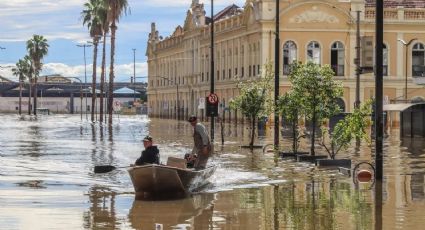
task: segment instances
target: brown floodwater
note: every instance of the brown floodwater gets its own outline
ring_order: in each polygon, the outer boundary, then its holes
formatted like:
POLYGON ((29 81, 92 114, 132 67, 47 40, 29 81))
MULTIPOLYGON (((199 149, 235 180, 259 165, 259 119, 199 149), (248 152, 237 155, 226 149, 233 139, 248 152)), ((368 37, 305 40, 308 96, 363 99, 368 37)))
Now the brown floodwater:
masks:
MULTIPOLYGON (((338 170, 317 168, 313 164, 296 162, 291 159, 275 159, 272 153, 263 154, 261 150, 250 151, 239 147, 241 143, 248 143, 249 130, 246 126, 226 124, 224 128, 225 144, 220 144, 220 128, 216 127, 216 153, 210 162, 219 165, 208 185, 185 199, 156 201, 135 200, 131 180, 125 169, 119 169, 103 174, 92 173, 95 165, 127 166, 135 161, 143 147, 141 140, 147 134, 152 135, 160 150, 162 162, 166 162, 167 156, 181 157, 192 149, 191 126, 183 121, 152 119, 139 116, 122 116, 114 118, 114 125, 110 128, 80 120, 80 116, 60 115, 41 116, 37 120, 27 117, 20 119, 15 115, 0 115, 0 229, 241 229, 245 230, 310 229, 424 229, 425 223, 425 143, 424 139, 399 139, 399 130, 393 129, 384 142, 384 178, 381 196, 374 193, 375 186, 371 184, 356 184, 351 178, 339 173, 338 170)), ((341 158, 350 157, 355 164, 364 161, 373 163, 372 146, 363 142, 359 148, 351 147, 336 157, 341 158)), ((258 144, 273 143, 272 129, 268 128, 263 136, 256 139, 258 144)), ((290 146, 290 141, 281 139, 284 146, 290 146)), ((316 152, 324 154, 324 150, 318 147, 316 152)), ((303 143, 301 148, 308 150, 307 143, 303 143)))

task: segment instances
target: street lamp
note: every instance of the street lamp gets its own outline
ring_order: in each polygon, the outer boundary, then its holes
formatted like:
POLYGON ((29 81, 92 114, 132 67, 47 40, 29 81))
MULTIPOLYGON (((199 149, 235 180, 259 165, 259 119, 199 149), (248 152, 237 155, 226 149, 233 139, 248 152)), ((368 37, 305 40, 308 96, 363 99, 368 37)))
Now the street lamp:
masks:
MULTIPOLYGON (((86 47, 90 47, 93 45, 85 44, 77 44, 78 47, 83 47, 84 49, 84 58, 85 74, 85 81, 84 83, 86 87, 87 81, 87 77, 86 60, 86 47)), ((88 119, 87 114, 87 92, 85 89, 85 108, 86 120, 88 119)))
POLYGON ((414 41, 418 39, 417 38, 413 38, 406 43, 403 39, 398 39, 399 42, 403 44, 404 47, 405 45, 405 88, 404 97, 406 103, 407 101, 407 87, 408 71, 407 72, 408 66, 408 49, 409 45, 414 41))
POLYGON ((136 50, 135 48, 131 49, 133 50, 133 78, 134 76, 133 85, 133 104, 136 100, 135 99, 135 92, 136 76, 135 64, 136 54, 136 50))
POLYGON ((164 77, 158 76, 158 77, 168 81, 169 82, 174 83, 176 85, 177 93, 177 120, 180 120, 180 112, 179 97, 179 90, 178 86, 179 86, 175 81, 168 79, 170 78, 164 77))
POLYGON ((279 22, 279 15, 280 11, 279 4, 279 0, 276 0, 276 13, 275 17, 276 22, 275 41, 275 78, 274 101, 275 105, 274 124, 274 144, 275 150, 277 150, 279 145, 279 115, 277 109, 277 105, 279 94, 279 84, 280 86, 279 79, 279 59, 280 55, 279 54, 280 44, 279 31, 280 33, 279 22))

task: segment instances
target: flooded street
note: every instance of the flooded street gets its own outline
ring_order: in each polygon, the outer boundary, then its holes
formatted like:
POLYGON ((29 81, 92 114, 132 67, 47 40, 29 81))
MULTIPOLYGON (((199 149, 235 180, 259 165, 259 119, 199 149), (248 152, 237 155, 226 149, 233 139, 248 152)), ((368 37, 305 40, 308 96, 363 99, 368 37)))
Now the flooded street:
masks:
MULTIPOLYGON (((370 185, 356 186, 351 178, 341 174, 337 170, 316 168, 313 164, 297 162, 291 159, 280 159, 276 161, 271 153, 263 154, 261 150, 251 151, 239 148, 240 143, 247 144, 249 130, 241 125, 226 125, 224 129, 225 141, 224 146, 216 142, 220 140, 220 128, 216 128, 215 147, 216 155, 209 161, 218 165, 218 169, 210 180, 210 184, 186 199, 162 201, 139 201, 134 199, 133 185, 125 168, 119 168, 109 173, 96 174, 92 171, 96 165, 111 165, 123 167, 135 162, 143 148, 142 140, 145 135, 152 135, 160 150, 161 162, 165 163, 168 156, 181 157, 192 149, 192 129, 189 123, 132 116, 115 117, 114 125, 110 128, 80 120, 80 116, 60 115, 42 116, 36 120, 27 119, 21 120, 15 115, 0 115, 1 128, 0 135, 0 229, 157 229, 203 229, 253 229, 375 229, 375 197, 370 185)), ((399 130, 393 129, 384 143, 384 176, 382 217, 383 229, 423 229, 425 222, 423 211, 425 207, 425 139, 413 139, 399 140, 399 130)), ((350 157, 356 163, 363 161, 372 162, 371 149, 365 142, 359 149, 351 148, 336 158, 350 157)), ((274 142, 270 128, 266 136, 258 139, 257 143, 266 144, 274 142)), ((289 140, 284 140, 285 146, 290 146, 289 140)), ((318 154, 326 154, 319 147, 318 154)), ((304 142, 302 149, 308 149, 304 142)))

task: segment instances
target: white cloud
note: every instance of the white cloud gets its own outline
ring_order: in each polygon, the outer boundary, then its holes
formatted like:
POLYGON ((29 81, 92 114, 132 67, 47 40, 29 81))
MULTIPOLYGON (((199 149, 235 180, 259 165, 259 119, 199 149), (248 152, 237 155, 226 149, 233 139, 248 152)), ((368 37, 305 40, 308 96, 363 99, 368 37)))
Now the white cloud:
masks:
MULTIPOLYGON (((75 77, 80 78, 83 82, 85 81, 84 72, 84 65, 76 65, 72 66, 62 63, 47 63, 43 65, 43 69, 41 75, 59 74, 66 77, 75 77)), ((128 64, 123 64, 115 65, 114 71, 115 73, 115 81, 129 82, 130 78, 133 74, 133 62, 128 64)), ((140 78, 147 76, 147 65, 146 61, 141 63, 136 63, 136 73, 137 81, 147 81, 147 78, 140 78)), ((13 74, 10 68, 0 68, 0 75, 9 79, 16 81, 17 79, 13 74)), ((91 82, 92 71, 92 64, 87 65, 87 82, 91 82)), ((100 74, 101 70, 99 66, 97 69, 97 80, 99 83, 100 74)), ((0 65, 4 67, 7 66, 14 66, 14 64, 9 63, 0 65)), ((107 77, 109 80, 109 66, 107 66, 107 77)))
MULTIPOLYGON (((153 7, 166 7, 164 6, 171 7, 185 7, 189 8, 192 2, 192 0, 145 0, 147 1, 139 2, 135 2, 132 4, 142 4, 146 6, 153 7)), ((235 0, 231 1, 227 0, 214 0, 214 7, 220 7, 230 5, 234 3, 234 4, 238 4, 241 8, 245 2, 245 0, 235 0)), ((206 5, 210 5, 211 4, 211 0, 199 0, 199 3, 206 5)))

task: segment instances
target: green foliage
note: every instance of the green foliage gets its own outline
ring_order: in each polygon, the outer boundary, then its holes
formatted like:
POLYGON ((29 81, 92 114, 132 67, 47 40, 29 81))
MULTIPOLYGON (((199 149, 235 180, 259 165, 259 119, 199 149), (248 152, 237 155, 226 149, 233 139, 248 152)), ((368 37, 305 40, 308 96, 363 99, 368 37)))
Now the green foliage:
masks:
POLYGON ((366 131, 372 121, 370 121, 371 107, 372 102, 373 101, 369 100, 360 107, 355 109, 353 113, 347 116, 342 120, 338 122, 330 134, 328 128, 322 128, 322 133, 323 133, 321 145, 324 146, 329 155, 331 159, 335 159, 336 154, 343 149, 347 149, 350 145, 351 141, 355 138, 366 140, 370 144, 370 139, 366 131), (330 140, 327 147, 326 142, 327 136, 330 140))
POLYGON ((90 0, 84 4, 84 9, 81 13, 81 17, 83 21, 83 25, 87 25, 88 29, 89 29, 90 35, 93 38, 99 39, 99 36, 103 35, 105 27, 104 24, 107 18, 107 6, 105 1, 103 0, 90 0))
POLYGON ((35 77, 37 77, 42 67, 42 59, 47 55, 49 46, 46 39, 43 36, 39 35, 34 35, 31 39, 27 41, 27 48, 28 54, 31 58, 33 64, 33 68, 35 73, 35 77))
POLYGON ((334 80, 334 73, 329 65, 320 66, 320 65, 309 62, 305 64, 299 62, 293 64, 291 73, 289 79, 293 86, 293 91, 294 97, 298 99, 303 111, 303 115, 309 120, 312 120, 315 115, 317 122, 324 118, 328 118, 340 112, 339 106, 336 104, 337 99, 343 95, 342 83, 334 80))
POLYGON ((260 78, 238 83, 238 88, 240 88, 240 94, 231 101, 230 102, 230 108, 240 110, 243 115, 250 118, 258 118, 262 116, 267 116, 273 112, 273 99, 271 95, 273 89, 272 82, 274 75, 271 64, 266 64, 263 68, 262 74, 260 78))
POLYGON ((256 119, 257 119, 263 116, 267 116, 273 112, 273 103, 272 91, 273 87, 272 84, 272 80, 274 77, 274 72, 270 63, 263 66, 262 74, 259 78, 239 83, 238 86, 240 89, 240 93, 237 97, 230 101, 230 108, 235 110, 239 110, 245 116, 251 119, 251 138, 250 145, 252 149, 254 141, 256 119))
POLYGON ((16 67, 12 68, 13 75, 17 76, 18 77, 20 82, 30 78, 31 70, 31 60, 29 56, 27 54, 23 59, 19 59, 17 63, 16 64, 15 63, 16 67))
POLYGON ((297 98, 293 91, 289 91, 283 95, 278 98, 277 104, 277 108, 278 112, 283 116, 284 122, 292 125, 293 140, 292 149, 293 153, 297 153, 299 146, 299 140, 306 136, 299 131, 298 120, 302 111, 300 107, 300 98, 297 98))
POLYGON ((337 99, 343 95, 342 83, 334 80, 334 71, 327 65, 322 66, 309 62, 305 64, 299 62, 293 64, 291 67, 291 74, 289 75, 289 79, 293 86, 292 90, 294 97, 298 99, 300 111, 306 119, 312 121, 311 147, 311 155, 315 155, 314 149, 316 124, 324 119, 328 118, 340 112, 340 109, 337 103, 337 99))

